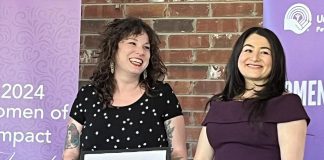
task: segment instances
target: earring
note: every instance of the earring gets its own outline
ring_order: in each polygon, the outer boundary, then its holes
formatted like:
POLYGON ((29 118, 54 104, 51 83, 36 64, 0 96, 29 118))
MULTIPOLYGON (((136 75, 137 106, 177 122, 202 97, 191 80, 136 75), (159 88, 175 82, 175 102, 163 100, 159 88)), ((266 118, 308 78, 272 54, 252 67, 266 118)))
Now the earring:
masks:
POLYGON ((113 75, 115 70, 114 67, 114 62, 110 62, 110 71, 113 75))
POLYGON ((147 77, 147 72, 148 71, 144 70, 143 75, 143 79, 146 79, 147 77))

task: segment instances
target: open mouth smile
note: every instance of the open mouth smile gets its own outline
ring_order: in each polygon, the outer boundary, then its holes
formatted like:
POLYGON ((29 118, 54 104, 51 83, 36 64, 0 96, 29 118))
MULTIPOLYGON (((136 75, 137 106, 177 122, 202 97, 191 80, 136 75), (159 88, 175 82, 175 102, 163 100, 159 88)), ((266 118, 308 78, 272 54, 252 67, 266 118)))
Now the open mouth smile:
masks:
POLYGON ((141 66, 143 64, 143 60, 138 58, 130 58, 129 60, 133 65, 137 66, 141 66))

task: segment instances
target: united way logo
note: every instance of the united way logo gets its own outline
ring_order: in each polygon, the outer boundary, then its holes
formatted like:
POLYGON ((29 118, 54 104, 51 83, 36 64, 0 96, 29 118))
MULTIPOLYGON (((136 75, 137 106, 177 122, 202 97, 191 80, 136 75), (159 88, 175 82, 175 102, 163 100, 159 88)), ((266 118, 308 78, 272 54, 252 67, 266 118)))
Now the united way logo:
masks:
POLYGON ((301 34, 305 32, 311 25, 312 17, 310 10, 306 5, 300 3, 296 3, 298 4, 295 4, 288 9, 285 15, 284 24, 284 30, 290 30, 297 34, 301 34))

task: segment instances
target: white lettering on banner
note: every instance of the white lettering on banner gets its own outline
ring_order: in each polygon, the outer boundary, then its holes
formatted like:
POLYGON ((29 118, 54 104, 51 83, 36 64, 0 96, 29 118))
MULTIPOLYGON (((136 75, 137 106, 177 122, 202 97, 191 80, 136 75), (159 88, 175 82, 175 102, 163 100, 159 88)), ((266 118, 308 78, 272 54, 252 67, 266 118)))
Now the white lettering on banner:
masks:
POLYGON ((296 81, 290 82, 292 81, 286 81, 286 87, 290 93, 291 92, 297 94, 301 97, 303 105, 306 106, 319 106, 324 104, 324 90, 322 80, 306 80, 302 81, 296 81))
POLYGON ((52 119, 56 120, 59 119, 66 119, 69 111, 68 108, 69 104, 65 104, 62 110, 56 109, 55 109, 51 111, 51 115, 52 119))
POLYGON ((316 32, 324 32, 324 26, 321 26, 319 25, 324 23, 324 15, 322 14, 318 14, 316 17, 316 18, 318 25, 317 27, 316 25, 316 32))
POLYGON ((44 115, 44 113, 43 109, 39 108, 34 109, 30 108, 20 108, 0 107, 0 118, 23 118, 28 119, 32 118, 35 119, 39 119, 37 118, 43 119, 44 115))
POLYGON ((322 15, 317 15, 317 19, 316 17, 317 20, 317 23, 324 23, 324 15, 320 14, 322 15))
POLYGON ((41 143, 51 143, 51 133, 47 129, 46 132, 39 132, 35 133, 31 132, 26 132, 26 133, 18 131, 16 132, 4 131, 0 131, 0 140, 1 138, 3 142, 5 142, 7 141, 12 143, 12 147, 14 147, 15 148, 17 143, 25 142, 28 143, 34 143, 32 142, 41 143), (2 139, 1 137, 2 135, 2 139))
POLYGON ((316 28, 316 32, 324 32, 324 27, 317 26, 316 28))
MULTIPOLYGON (((1 107, 0 105, 0 119, 5 118, 27 119, 43 119, 44 117, 44 110, 40 108, 21 108, 15 107, 17 108, 11 107, 1 107)), ((68 106, 69 108, 69 104, 65 104, 63 107, 63 109, 54 108, 50 113, 50 117, 54 120, 65 119, 63 120, 67 119, 67 116, 69 112, 68 106)))
POLYGON ((17 118, 32 119, 30 118, 37 119, 43 119, 44 115, 44 113, 43 109, 37 108, 39 109, 25 108, 20 108, 0 107, 0 119, 3 118, 17 118))
POLYGON ((14 84, 4 83, 0 89, 0 98, 3 99, 38 99, 42 100, 44 97, 45 96, 44 91, 44 85, 34 86, 31 84, 24 84, 26 85, 20 84, 14 84))

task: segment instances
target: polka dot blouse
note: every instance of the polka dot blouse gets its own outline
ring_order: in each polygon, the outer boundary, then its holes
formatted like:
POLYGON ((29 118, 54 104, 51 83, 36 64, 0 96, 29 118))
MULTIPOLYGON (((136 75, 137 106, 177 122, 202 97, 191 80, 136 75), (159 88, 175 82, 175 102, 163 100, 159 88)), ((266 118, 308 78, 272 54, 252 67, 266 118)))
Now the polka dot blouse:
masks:
POLYGON ((167 135, 165 131, 164 121, 182 114, 182 111, 179 103, 169 84, 165 83, 160 83, 152 89, 157 92, 154 96, 148 96, 145 94, 138 100, 131 105, 118 108, 116 107, 103 109, 103 105, 93 86, 87 85, 80 89, 71 109, 70 116, 81 124, 83 125, 83 127, 80 139, 81 150, 86 151, 104 150, 123 149, 132 149, 158 147, 168 147, 167 135))

